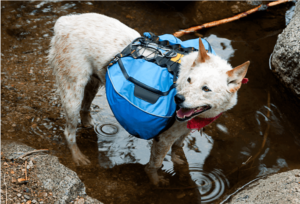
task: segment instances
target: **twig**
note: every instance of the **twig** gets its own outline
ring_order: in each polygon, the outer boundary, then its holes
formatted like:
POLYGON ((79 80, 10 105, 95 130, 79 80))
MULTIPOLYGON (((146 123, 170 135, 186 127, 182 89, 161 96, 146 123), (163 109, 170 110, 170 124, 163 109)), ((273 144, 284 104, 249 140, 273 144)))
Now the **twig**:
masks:
POLYGON ((26 156, 34 153, 46 151, 50 151, 47 149, 43 149, 39 150, 34 150, 26 153, 18 157, 18 158, 22 158, 21 159, 26 156))
POLYGON ((27 161, 25 161, 25 179, 27 182, 27 161))
POLYGON ((5 179, 6 172, 5 174, 4 172, 4 184, 6 188, 6 199, 5 197, 6 204, 7 204, 7 185, 5 179))
POLYGON ((242 163, 242 165, 246 165, 248 161, 253 157, 251 155, 246 161, 242 163))
MULTIPOLYGON (((254 163, 255 158, 260 154, 265 145, 269 132, 270 127, 270 123, 268 122, 266 130, 264 136, 261 148, 260 149, 258 153, 257 151, 257 153, 253 158, 252 160, 253 162, 251 166, 252 167, 254 163)), ((268 91, 268 108, 267 115, 266 113, 268 120, 270 117, 270 91, 268 91)))
POLYGON ((274 2, 271 2, 265 5, 261 5, 247 11, 239 14, 232 17, 226 18, 221 20, 215 21, 208 23, 203 24, 198 26, 193 27, 183 30, 176 32, 173 35, 176 37, 180 37, 186 34, 197 31, 202 29, 216 26, 233 21, 234 21, 247 16, 255 12, 265 10, 269 7, 288 2, 290 2, 293 0, 278 0, 274 2))

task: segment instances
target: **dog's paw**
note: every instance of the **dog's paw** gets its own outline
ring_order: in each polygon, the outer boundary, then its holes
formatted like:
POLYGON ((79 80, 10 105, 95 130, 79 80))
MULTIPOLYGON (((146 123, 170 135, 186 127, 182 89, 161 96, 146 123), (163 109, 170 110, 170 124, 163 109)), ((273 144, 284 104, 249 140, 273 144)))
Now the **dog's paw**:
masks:
POLYGON ((93 121, 92 117, 91 116, 89 111, 80 111, 80 114, 82 127, 87 128, 92 128, 94 124, 93 121))
POLYGON ((94 128, 93 127, 93 125, 91 124, 82 124, 82 127, 86 129, 94 128))
POLYGON ((176 153, 172 153, 171 158, 172 162, 175 164, 181 165, 186 163, 185 162, 185 161, 180 158, 180 156, 175 154, 176 153))
POLYGON ((81 153, 81 152, 76 144, 74 145, 72 145, 71 149, 72 155, 74 162, 78 165, 87 165, 91 163, 85 155, 81 153))

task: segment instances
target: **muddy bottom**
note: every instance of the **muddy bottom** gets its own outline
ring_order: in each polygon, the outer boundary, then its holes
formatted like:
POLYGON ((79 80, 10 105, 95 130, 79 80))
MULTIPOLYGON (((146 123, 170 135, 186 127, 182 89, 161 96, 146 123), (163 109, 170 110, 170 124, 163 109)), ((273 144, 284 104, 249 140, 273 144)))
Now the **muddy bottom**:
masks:
MULTIPOLYGON (((284 4, 233 22, 184 36, 182 40, 196 38, 199 34, 209 41, 218 55, 228 60, 234 67, 250 59, 251 63, 247 76, 250 82, 239 90, 238 103, 233 109, 225 113, 215 122, 205 128, 204 132, 193 132, 186 139, 183 149, 189 165, 189 169, 179 169, 173 166, 168 153, 159 172, 170 180, 170 186, 157 188, 150 185, 143 166, 149 161, 151 141, 140 140, 130 135, 118 125, 109 109, 105 98, 104 89, 100 90, 92 105, 92 115, 97 123, 94 129, 84 129, 79 125, 77 135, 77 143, 84 154, 88 156, 92 163, 88 166, 75 166, 63 135, 65 121, 59 100, 55 94, 54 77, 46 59, 55 21, 62 15, 91 12, 104 14, 118 19, 141 33, 149 31, 159 35, 190 27, 200 22, 205 23, 205 17, 220 19, 226 17, 224 13, 218 13, 218 8, 225 8, 229 11, 236 2, 224 3, 209 2, 203 3, 205 9, 199 10, 203 18, 198 22, 192 14, 193 8, 197 6, 197 2, 32 2, 2 2, 1 13, 1 86, 1 127, 2 139, 19 141, 38 149, 47 148, 53 154, 59 157, 62 163, 76 172, 85 184, 89 195, 105 203, 218 203, 228 194, 249 181, 260 176, 300 168, 299 160, 300 148, 299 104, 274 76, 269 68, 269 57, 273 50, 277 37, 285 26, 285 12, 294 4, 284 4), (116 135, 108 138, 103 135, 100 126, 113 122, 119 129, 116 135), (188 172, 188 180, 181 181, 179 172, 183 171, 188 172)), ((105 131, 111 131, 109 126, 105 131)))

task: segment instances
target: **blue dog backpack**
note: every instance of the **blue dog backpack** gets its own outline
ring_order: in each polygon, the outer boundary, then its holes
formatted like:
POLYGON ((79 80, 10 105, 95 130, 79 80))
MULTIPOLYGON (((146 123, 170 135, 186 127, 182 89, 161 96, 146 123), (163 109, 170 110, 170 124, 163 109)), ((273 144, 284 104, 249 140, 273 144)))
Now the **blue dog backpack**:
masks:
MULTIPOLYGON (((176 92, 175 86, 178 75, 181 57, 191 52, 199 50, 199 39, 195 39, 183 41, 170 34, 162 35, 158 37, 151 33, 143 33, 145 35, 136 39, 124 49, 121 53, 117 54, 108 66, 106 76, 106 96, 111 109, 119 123, 132 135, 147 140, 153 138, 170 127, 174 123, 175 119, 176 105, 174 99, 176 92)), ((205 49, 209 52, 215 54, 215 53, 207 41, 202 39, 205 49)))

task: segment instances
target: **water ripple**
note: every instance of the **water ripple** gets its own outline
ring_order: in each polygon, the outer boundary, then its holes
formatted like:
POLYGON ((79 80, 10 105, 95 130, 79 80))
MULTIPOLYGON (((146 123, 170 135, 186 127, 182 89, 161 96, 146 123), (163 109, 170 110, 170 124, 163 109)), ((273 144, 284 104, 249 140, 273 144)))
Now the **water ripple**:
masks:
POLYGON ((229 187, 229 182, 221 171, 217 169, 215 169, 210 172, 204 172, 203 170, 196 168, 191 167, 190 170, 190 174, 195 182, 195 184, 200 186, 199 189, 201 195, 201 199, 202 203, 208 203, 213 201, 219 198, 224 193, 225 189, 229 187))

